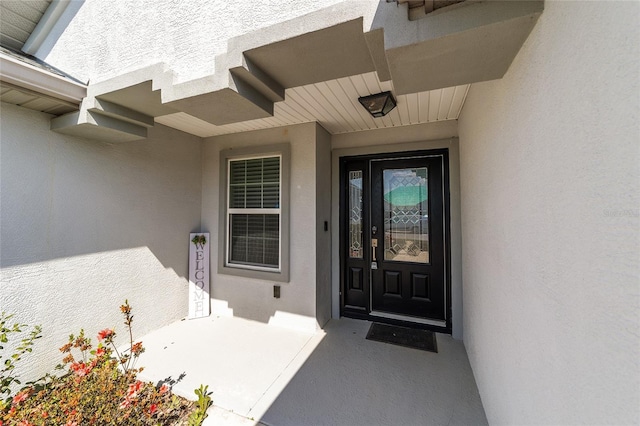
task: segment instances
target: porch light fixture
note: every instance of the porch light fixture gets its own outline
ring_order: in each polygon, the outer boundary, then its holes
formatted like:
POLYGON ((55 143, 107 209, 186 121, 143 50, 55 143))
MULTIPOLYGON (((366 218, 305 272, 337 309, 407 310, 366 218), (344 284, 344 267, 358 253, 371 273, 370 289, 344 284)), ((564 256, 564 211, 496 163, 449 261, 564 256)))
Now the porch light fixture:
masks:
POLYGON ((387 91, 382 93, 361 97, 358 99, 359 101, 371 115, 375 118, 384 116, 394 109, 396 106, 396 101, 391 92, 387 91))

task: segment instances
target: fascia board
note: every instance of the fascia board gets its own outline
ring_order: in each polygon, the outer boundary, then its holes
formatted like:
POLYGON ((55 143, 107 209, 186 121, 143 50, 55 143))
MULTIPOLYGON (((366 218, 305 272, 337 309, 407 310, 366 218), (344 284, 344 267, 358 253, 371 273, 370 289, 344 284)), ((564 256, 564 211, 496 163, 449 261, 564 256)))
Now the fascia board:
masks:
POLYGON ((85 85, 71 81, 62 77, 25 63, 0 52, 0 80, 40 93, 77 104, 86 96, 87 88, 85 85))
MULTIPOLYGON (((71 0, 53 0, 36 26, 22 47, 22 51, 33 56, 35 56, 53 29, 56 24, 67 8, 71 4, 71 0)), ((74 0, 77 1, 85 1, 83 0, 74 0)))

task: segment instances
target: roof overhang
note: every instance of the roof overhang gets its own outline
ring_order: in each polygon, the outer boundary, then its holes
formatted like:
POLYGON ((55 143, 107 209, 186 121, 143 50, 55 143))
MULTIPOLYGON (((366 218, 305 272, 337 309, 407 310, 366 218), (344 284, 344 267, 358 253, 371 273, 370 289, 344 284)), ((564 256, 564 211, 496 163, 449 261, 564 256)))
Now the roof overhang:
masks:
POLYGON ((87 86, 50 70, 46 65, 8 50, 1 50, 0 55, 0 101, 51 114, 57 116, 79 110, 81 101, 87 96, 87 86))
MULTIPOLYGON (((337 13, 335 7, 298 18, 302 22, 279 24, 278 29, 289 37, 276 36, 273 27, 229 40, 230 51, 216 57, 216 73, 206 78, 175 84, 173 73, 160 63, 104 82, 91 85, 79 113, 72 118, 53 119, 52 128, 59 132, 87 136, 87 126, 102 126, 98 116, 109 116, 108 125, 102 130, 129 133, 128 140, 145 137, 147 124, 152 120, 200 136, 209 136, 318 120, 330 133, 337 133, 453 119, 457 118, 470 83, 502 78, 543 11, 543 1, 466 1, 419 20, 370 30, 363 28, 363 18, 357 16, 324 28, 308 28, 308 23, 335 22, 335 16, 346 17, 349 11, 337 13), (386 117, 374 120, 364 115, 357 103, 358 97, 386 90, 393 91, 399 107, 386 117), (257 47, 256 40, 271 40, 257 47)), ((95 138, 112 141, 119 139, 117 132, 106 138, 101 130, 95 138)))
POLYGON ((87 86, 73 81, 48 71, 39 67, 34 66, 10 56, 0 51, 0 80, 4 82, 58 99, 77 104, 87 95, 87 86))

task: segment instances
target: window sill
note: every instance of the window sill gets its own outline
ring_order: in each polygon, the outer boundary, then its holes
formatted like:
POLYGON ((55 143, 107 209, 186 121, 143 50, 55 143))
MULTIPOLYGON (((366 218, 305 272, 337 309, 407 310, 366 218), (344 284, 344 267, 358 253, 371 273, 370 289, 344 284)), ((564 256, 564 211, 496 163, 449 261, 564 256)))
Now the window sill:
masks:
POLYGON ((244 277, 247 278, 264 280, 282 282, 289 282, 289 276, 288 271, 278 270, 269 270, 265 268, 255 269, 246 267, 239 265, 220 265, 217 271, 221 274, 244 277))

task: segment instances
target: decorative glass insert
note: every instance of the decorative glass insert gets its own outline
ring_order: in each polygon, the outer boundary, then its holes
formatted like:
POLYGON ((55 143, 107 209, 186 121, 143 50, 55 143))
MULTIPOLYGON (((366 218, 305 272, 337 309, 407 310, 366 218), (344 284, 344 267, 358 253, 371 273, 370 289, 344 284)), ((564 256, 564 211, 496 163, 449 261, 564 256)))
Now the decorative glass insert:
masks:
POLYGON ((428 189, 428 168, 388 169, 383 171, 384 213, 384 260, 389 261, 396 261, 420 263, 429 263, 428 189))
POLYGON ((227 259, 229 264, 261 268, 278 269, 280 265, 280 180, 281 176, 279 156, 233 160, 229 160, 228 189, 228 233, 229 237, 227 259))
POLYGON ((350 171, 349 176, 349 257, 363 259, 362 226, 363 228, 362 213, 363 208, 362 187, 362 171, 350 171))

